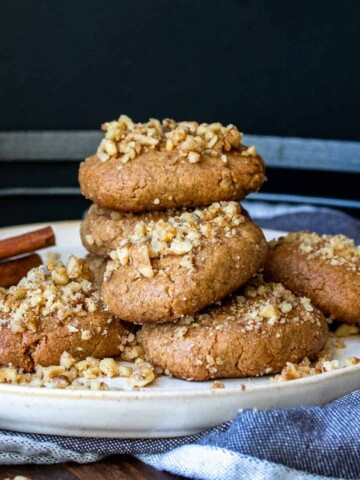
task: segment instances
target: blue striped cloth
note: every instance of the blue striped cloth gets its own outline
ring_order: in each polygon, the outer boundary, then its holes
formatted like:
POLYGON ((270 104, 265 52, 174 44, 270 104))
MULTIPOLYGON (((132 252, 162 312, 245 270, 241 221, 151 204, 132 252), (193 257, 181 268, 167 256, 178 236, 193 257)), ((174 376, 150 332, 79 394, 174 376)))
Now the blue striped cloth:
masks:
POLYGON ((192 478, 212 480, 219 479, 234 480, 263 479, 276 480, 280 479, 299 480, 333 478, 360 479, 360 391, 356 391, 322 407, 313 407, 285 409, 266 411, 245 410, 239 414, 226 431, 217 431, 208 434, 196 442, 175 449, 166 454, 145 455, 138 457, 153 466, 192 478))

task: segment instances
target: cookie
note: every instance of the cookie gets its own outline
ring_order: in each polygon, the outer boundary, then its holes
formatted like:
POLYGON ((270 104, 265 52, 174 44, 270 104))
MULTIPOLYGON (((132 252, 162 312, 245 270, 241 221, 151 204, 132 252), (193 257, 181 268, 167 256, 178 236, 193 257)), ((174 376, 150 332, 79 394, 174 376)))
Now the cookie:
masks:
POLYGON ((113 210, 105 209, 95 204, 93 204, 88 211, 84 219, 81 223, 80 232, 82 242, 85 248, 91 253, 97 256, 107 256, 110 252, 118 247, 121 241, 131 235, 137 223, 141 221, 148 222, 168 218, 174 214, 179 214, 184 213, 180 210, 163 212, 159 211, 137 214, 120 212, 113 210))
POLYGON ((243 212, 239 204, 235 202, 219 202, 205 208, 183 213, 179 216, 147 223, 141 222, 135 226, 133 234, 121 243, 118 249, 110 254, 112 260, 108 262, 102 288, 102 300, 113 314, 124 320, 137 323, 173 321, 184 315, 190 315, 208 305, 221 299, 243 284, 261 268, 265 260, 267 247, 262 231, 243 212))
POLYGON ((119 346, 127 333, 119 320, 103 310, 98 292, 90 281, 83 263, 74 257, 70 257, 66 268, 60 264, 53 268, 50 273, 46 273, 43 267, 35 268, 17 285, 2 293, 0 299, 0 365, 5 366, 9 365, 29 371, 38 365, 47 366, 59 364, 61 355, 65 350, 79 361, 90 356, 97 358, 111 357, 120 354, 119 346))
POLYGON ((186 380, 202 381, 219 378, 256 376, 279 373, 287 362, 298 363, 306 357, 313 357, 323 348, 328 337, 328 328, 326 320, 320 311, 313 307, 308 299, 297 297, 279 283, 266 283, 256 280, 248 285, 235 295, 223 301, 220 305, 211 307, 191 317, 186 317, 175 323, 153 324, 144 324, 137 338, 143 346, 148 360, 155 366, 162 368, 165 373, 186 380))
POLYGON ((90 272, 91 272, 93 285, 97 288, 100 288, 103 282, 103 278, 106 270, 107 259, 101 256, 91 254, 87 254, 84 260, 90 272))
POLYGON ((342 235, 329 236, 320 236, 314 233, 304 232, 297 232, 270 243, 270 249, 266 266, 266 276, 276 281, 280 281, 293 291, 309 297, 315 305, 331 318, 350 323, 360 323, 360 247, 356 247, 352 240, 342 235))
POLYGON ((119 120, 103 124, 105 137, 100 144, 97 154, 90 156, 80 165, 79 180, 82 192, 85 196, 102 207, 125 212, 138 212, 208 205, 219 200, 242 200, 248 193, 259 190, 265 178, 264 164, 255 147, 249 148, 241 144, 242 134, 232 125, 225 127, 220 124, 199 124, 195 122, 183 122, 177 123, 172 120, 160 121, 153 119, 146 123, 135 124, 127 117, 121 116, 119 120))

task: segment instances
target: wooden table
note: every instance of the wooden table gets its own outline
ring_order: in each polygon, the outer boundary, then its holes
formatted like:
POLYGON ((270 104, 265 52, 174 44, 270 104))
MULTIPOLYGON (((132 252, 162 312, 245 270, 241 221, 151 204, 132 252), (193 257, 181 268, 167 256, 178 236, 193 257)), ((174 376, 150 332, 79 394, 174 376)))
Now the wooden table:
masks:
POLYGON ((102 461, 96 463, 81 465, 73 463, 53 465, 0 466, 0 480, 2 480, 8 477, 12 479, 15 475, 21 475, 26 476, 32 480, 133 480, 180 480, 184 478, 179 476, 159 471, 141 462, 133 457, 126 455, 118 455, 106 458, 102 461))

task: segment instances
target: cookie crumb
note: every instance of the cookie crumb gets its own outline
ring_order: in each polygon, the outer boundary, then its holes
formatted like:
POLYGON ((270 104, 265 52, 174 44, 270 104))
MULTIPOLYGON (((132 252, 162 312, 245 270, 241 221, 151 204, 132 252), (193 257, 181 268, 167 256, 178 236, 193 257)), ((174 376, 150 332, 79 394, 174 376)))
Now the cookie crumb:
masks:
POLYGON ((357 335, 360 331, 360 329, 358 325, 352 324, 347 324, 343 323, 336 329, 335 334, 338 337, 345 337, 353 335, 357 335))
POLYGON ((211 388, 216 389, 224 389, 225 387, 224 383, 223 383, 219 381, 216 381, 212 384, 211 388))
POLYGON ((351 357, 347 359, 345 363, 346 366, 350 366, 357 365, 360 363, 360 358, 356 357, 351 357))
POLYGON ((50 251, 46 253, 45 260, 45 264, 48 265, 49 263, 53 265, 55 265, 59 263, 61 259, 61 255, 57 252, 53 251, 50 251))
POLYGON ((138 388, 146 386, 154 381, 155 377, 154 367, 149 363, 143 360, 139 359, 135 363, 135 367, 131 375, 128 380, 128 383, 131 388, 138 388))
POLYGON ((344 340, 343 340, 339 338, 335 342, 335 347, 340 349, 344 349, 346 346, 344 340))

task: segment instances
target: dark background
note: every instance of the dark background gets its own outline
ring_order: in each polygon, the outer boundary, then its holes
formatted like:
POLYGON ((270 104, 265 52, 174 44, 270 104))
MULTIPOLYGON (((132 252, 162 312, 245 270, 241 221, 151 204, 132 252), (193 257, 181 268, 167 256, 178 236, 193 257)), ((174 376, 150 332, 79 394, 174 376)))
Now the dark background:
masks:
POLYGON ((360 61, 359 1, 284 1, 194 0, 170 1, 148 0, 56 1, 2 0, 0 14, 1 49, 0 130, 19 129, 95 129, 104 121, 125 112, 137 119, 146 120, 149 116, 185 118, 236 123, 248 133, 360 140, 359 118, 360 110, 360 61))
MULTIPOLYGON (((234 0, 132 1, 51 1, 1 0, 0 8, 0 130, 97 129, 103 121, 115 118, 124 112, 140 122, 150 116, 234 123, 244 132, 255 134, 307 137, 327 139, 360 140, 360 61, 359 1, 239 1, 234 0)), ((317 172, 299 172, 269 169, 269 180, 262 191, 344 198, 359 198, 360 175, 317 172)), ((11 186, 76 186, 76 163, 52 162, 47 165, 27 162, 12 164, 0 160, 0 189, 11 186)), ((12 212, 2 216, 2 224, 78 217, 85 206, 85 200, 78 198, 26 199, 33 208, 23 209, 23 199, 14 195, 2 200, 12 212)))

